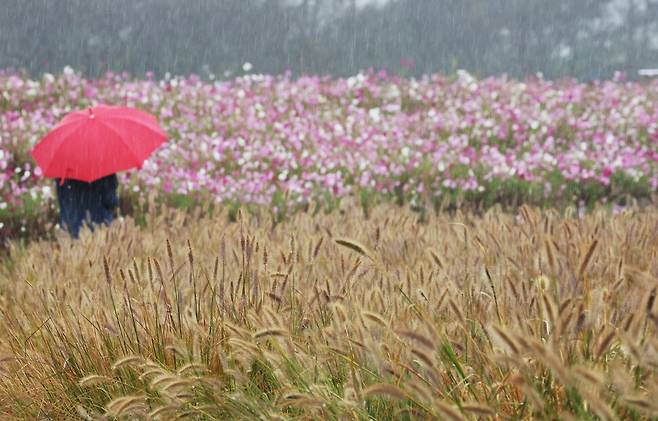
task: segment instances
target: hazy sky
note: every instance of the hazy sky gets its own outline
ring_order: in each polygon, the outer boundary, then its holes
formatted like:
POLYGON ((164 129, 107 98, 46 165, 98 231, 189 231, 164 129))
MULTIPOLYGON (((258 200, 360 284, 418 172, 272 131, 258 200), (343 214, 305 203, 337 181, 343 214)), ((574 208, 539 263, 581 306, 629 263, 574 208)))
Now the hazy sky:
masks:
MULTIPOLYGON (((368 5, 379 5, 384 4, 388 2, 388 0, 356 0, 356 3, 357 7, 362 7, 368 5)), ((291 4, 296 5, 301 4, 302 0, 286 0, 291 4)))
POLYGON ((357 0, 357 6, 362 6, 370 4, 383 4, 387 2, 389 0, 357 0))

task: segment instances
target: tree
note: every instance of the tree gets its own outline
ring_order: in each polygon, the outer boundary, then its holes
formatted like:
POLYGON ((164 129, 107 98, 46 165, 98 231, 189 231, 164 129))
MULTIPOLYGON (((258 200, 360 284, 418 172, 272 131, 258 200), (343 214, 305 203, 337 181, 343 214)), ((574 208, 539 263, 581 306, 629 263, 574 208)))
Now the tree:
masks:
POLYGON ((246 60, 254 64, 254 71, 270 73, 284 72, 347 75, 368 68, 385 68, 390 71, 417 75, 434 72, 452 73, 461 67, 481 76, 504 73, 520 78, 539 71, 549 78, 575 76, 584 79, 608 77, 616 70, 625 70, 633 76, 638 67, 658 66, 658 0, 390 0, 382 5, 360 6, 355 0, 144 0, 3 0, 3 10, 0 15, 0 67, 24 68, 33 73, 58 72, 67 64, 90 75, 97 75, 110 70, 142 74, 149 69, 158 73, 237 73, 246 60), (415 61, 414 69, 400 62, 408 59, 415 61))

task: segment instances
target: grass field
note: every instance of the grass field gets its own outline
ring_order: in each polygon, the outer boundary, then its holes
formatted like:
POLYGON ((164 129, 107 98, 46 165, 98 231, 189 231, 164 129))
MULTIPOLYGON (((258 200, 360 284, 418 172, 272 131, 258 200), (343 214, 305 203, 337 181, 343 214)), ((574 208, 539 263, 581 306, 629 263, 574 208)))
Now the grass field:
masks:
POLYGON ((269 213, 241 214, 231 223, 225 212, 203 217, 171 210, 148 216, 146 228, 137 228, 130 218, 73 242, 67 238, 12 247, 10 256, 0 266, 0 418, 5 419, 267 419, 286 418, 309 419, 646 419, 658 413, 658 356, 656 288, 658 284, 658 210, 595 211, 582 217, 523 207, 514 215, 492 210, 481 216, 460 213, 428 215, 426 220, 395 206, 378 206, 366 220, 357 206, 344 205, 343 211, 325 215, 298 214, 274 226, 269 213))

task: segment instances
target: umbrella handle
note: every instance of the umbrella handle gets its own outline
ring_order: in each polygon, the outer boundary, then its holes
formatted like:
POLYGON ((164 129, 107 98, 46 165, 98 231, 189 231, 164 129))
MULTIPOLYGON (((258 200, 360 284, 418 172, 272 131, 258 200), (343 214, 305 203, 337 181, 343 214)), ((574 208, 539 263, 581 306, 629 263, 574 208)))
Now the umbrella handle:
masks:
MULTIPOLYGON (((65 177, 61 177, 59 185, 62 186, 63 186, 65 181, 65 177)), ((66 171, 66 175, 68 175, 72 172, 71 168, 67 168, 66 171)))

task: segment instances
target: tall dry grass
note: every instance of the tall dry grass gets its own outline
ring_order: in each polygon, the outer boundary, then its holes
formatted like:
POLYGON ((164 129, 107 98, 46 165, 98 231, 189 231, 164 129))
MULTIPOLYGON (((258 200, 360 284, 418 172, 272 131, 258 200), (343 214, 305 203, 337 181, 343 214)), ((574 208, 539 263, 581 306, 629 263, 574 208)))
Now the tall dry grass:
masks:
POLYGON ((274 225, 265 217, 240 215, 238 223, 230 223, 224 213, 208 219, 171 211, 149 217, 147 228, 139 229, 129 219, 73 242, 65 238, 12 248, 10 258, 0 266, 0 416, 4 419, 273 419, 280 418, 361 419, 502 419, 559 418, 644 419, 658 414, 658 353, 656 293, 658 285, 658 210, 630 211, 615 216, 601 210, 581 218, 522 207, 516 216, 492 211, 480 217, 465 214, 428 216, 426 222, 395 207, 378 207, 365 220, 358 210, 319 216, 299 214, 286 223, 274 225))

